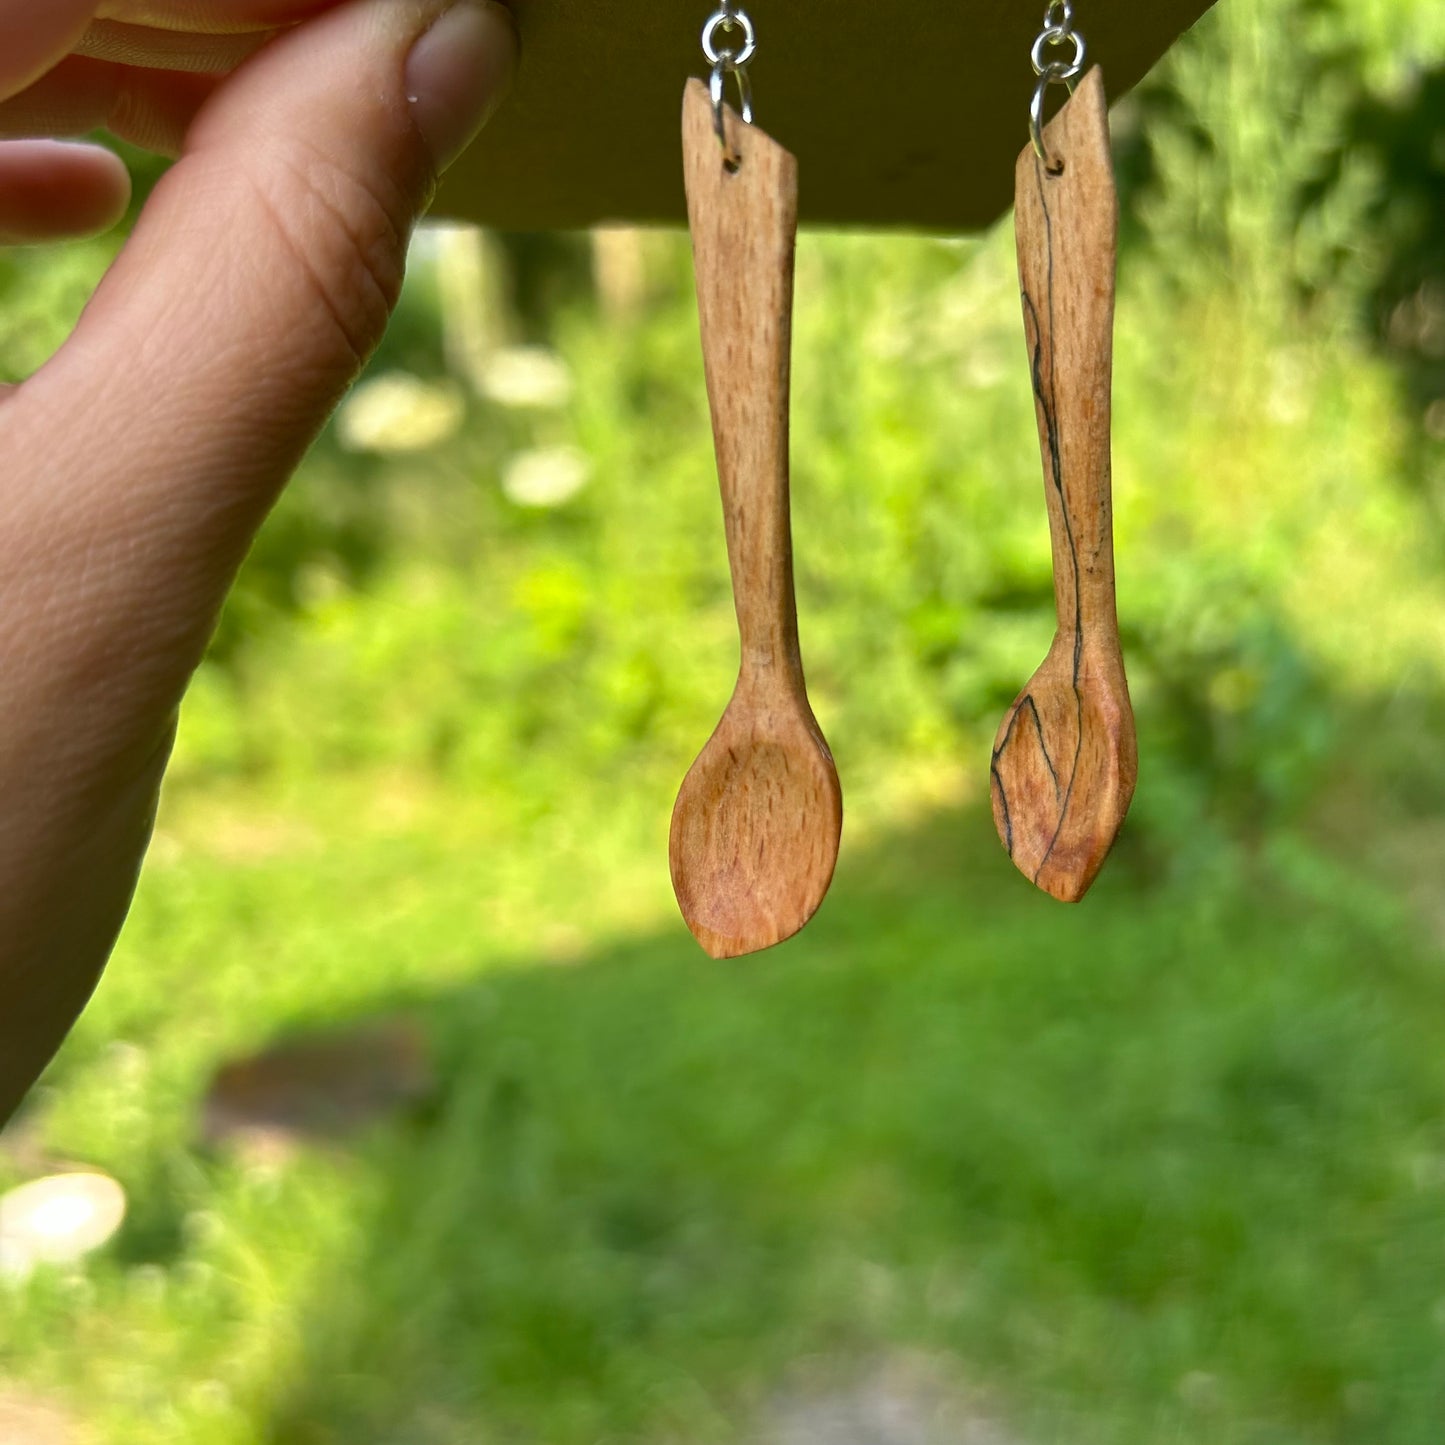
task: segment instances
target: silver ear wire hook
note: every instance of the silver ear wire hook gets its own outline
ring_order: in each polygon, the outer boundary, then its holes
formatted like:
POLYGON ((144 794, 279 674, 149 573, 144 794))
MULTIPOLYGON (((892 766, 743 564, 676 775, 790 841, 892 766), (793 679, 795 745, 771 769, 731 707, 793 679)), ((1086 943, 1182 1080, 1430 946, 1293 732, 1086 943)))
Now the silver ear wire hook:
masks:
POLYGON ((1043 28, 1032 46, 1030 58, 1035 75, 1039 77, 1030 106, 1030 132, 1034 149, 1050 175, 1062 174, 1063 160, 1049 156, 1043 133, 1045 104, 1048 89, 1055 84, 1066 84, 1072 94, 1075 80, 1083 71, 1086 55, 1086 46, 1083 35, 1073 29, 1073 12, 1070 0, 1050 0, 1045 14, 1043 28), (1065 59, 1061 52, 1072 46, 1072 55, 1065 59))
POLYGON ((733 153, 728 141, 725 117, 726 78, 730 74, 736 77, 741 119, 750 126, 753 122, 752 88, 747 69, 757 50, 756 29, 751 18, 736 0, 721 0, 720 8, 709 17, 702 32, 702 46, 705 57, 711 67, 710 92, 715 118, 715 127, 727 164, 735 170, 742 159, 733 153), (741 44, 732 44, 724 37, 740 33, 741 44))

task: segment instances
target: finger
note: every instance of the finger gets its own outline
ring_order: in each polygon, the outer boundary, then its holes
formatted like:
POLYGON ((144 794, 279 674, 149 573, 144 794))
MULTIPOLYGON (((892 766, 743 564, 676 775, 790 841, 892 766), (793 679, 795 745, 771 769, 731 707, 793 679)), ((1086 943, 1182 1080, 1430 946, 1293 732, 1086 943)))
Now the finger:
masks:
POLYGON ((472 0, 355 0, 280 37, 220 89, 195 122, 182 159, 157 186, 130 241, 66 347, 6 403, 8 444, 20 456, 47 456, 47 485, 14 489, 0 524, 30 567, 13 571, 5 587, 45 589, 47 579, 72 576, 53 624, 82 639, 73 669, 62 668, 53 649, 45 664, 70 717, 75 687, 102 688, 120 673, 149 700, 149 711, 133 698, 92 709, 118 741, 130 721, 156 720, 173 706, 209 635, 215 610, 266 511, 381 335, 401 285, 407 239, 431 191, 433 177, 481 124, 509 78, 516 43, 505 8, 472 0))
POLYGON ((225 74, 234 70, 267 42, 272 32, 267 31, 227 34, 199 34, 97 19, 74 46, 77 55, 139 67, 217 74, 225 74))
POLYGON ((0 97, 11 95, 29 86, 76 45, 84 33, 96 8, 96 0, 26 0, 0 0, 0 93, 0 97))
POLYGON ((31 244, 96 235, 112 228, 123 217, 131 196, 130 175, 119 158, 102 147, 45 140, 0 143, 0 245, 31 244))
POLYGON ((220 77, 140 69, 71 56, 20 95, 0 103, 0 137, 85 136, 101 129, 144 149, 166 156, 178 156, 191 122, 222 81, 220 77))

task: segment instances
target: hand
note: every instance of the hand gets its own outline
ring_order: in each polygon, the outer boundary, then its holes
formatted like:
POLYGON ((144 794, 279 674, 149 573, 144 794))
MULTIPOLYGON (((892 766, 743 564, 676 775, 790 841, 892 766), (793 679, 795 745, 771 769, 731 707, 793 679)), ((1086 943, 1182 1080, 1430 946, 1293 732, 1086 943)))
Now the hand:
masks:
MULTIPOLYGON (((104 123, 121 136, 179 154, 69 342, 38 374, 0 393, 0 1104, 2 1122, 54 1052, 93 988, 128 909, 181 699, 252 537, 326 418, 380 339, 399 291, 408 239, 439 173, 475 134, 506 88, 516 49, 508 13, 491 0, 111 0, 0 0, 0 136, 75 134, 104 123), (96 51, 152 59, 169 44, 172 60, 203 68, 175 74, 96 58, 96 51)), ((48 140, 0 141, 0 240, 78 235, 111 222, 124 210, 129 186, 119 162, 102 150, 48 140)))

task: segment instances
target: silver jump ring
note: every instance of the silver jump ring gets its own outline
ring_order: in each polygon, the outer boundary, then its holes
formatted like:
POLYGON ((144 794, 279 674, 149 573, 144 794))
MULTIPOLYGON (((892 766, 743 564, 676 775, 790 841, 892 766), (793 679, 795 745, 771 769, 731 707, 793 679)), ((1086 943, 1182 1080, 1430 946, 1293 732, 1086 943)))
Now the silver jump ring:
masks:
POLYGON ((1086 52, 1086 45, 1082 35, 1062 27, 1054 26, 1043 31, 1037 38, 1031 50, 1031 60, 1035 74, 1040 76, 1057 72, 1059 81, 1071 81, 1081 73, 1086 52), (1071 42, 1073 46, 1073 59, 1065 63, 1062 59, 1045 60, 1044 55, 1046 47, 1060 48, 1071 42))
POLYGON ((1044 139, 1044 111, 1047 92, 1051 85, 1066 81, 1067 71, 1059 61, 1046 67, 1035 90, 1030 108, 1030 130, 1035 152, 1043 162, 1047 172, 1052 175, 1062 174, 1063 164, 1049 156, 1044 139))
POLYGON ((1069 0, 1050 0, 1044 19, 1044 29, 1058 29, 1066 32, 1072 30, 1073 18, 1072 6, 1069 0))
POLYGON ((757 46, 755 26, 748 13, 725 6, 708 18, 703 31, 702 46, 706 58, 711 65, 726 64, 739 71, 749 63, 755 55, 757 46), (742 29, 743 43, 741 50, 719 49, 716 42, 719 32, 742 29))
POLYGON ((746 71, 722 56, 714 64, 710 79, 710 92, 717 136, 729 160, 736 164, 739 159, 733 152, 728 142, 725 114, 725 90, 727 73, 731 73, 736 77, 740 101, 739 113, 745 124, 753 125, 753 107, 751 83, 746 71))

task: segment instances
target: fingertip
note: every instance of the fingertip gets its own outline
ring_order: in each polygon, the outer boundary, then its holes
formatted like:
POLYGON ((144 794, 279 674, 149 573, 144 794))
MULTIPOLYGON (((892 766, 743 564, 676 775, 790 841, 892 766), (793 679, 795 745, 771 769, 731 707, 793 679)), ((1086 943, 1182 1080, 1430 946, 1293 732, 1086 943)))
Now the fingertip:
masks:
POLYGON ((413 120, 426 143, 438 173, 444 172, 476 137, 509 91, 517 62, 518 42, 514 18, 506 7, 491 0, 460 0, 441 14, 413 45, 406 64, 406 90, 413 120))
POLYGON ((131 202, 132 181, 125 163, 112 151, 94 144, 54 140, 29 140, 0 143, 0 245, 22 245, 81 239, 106 233, 123 219, 131 202))

